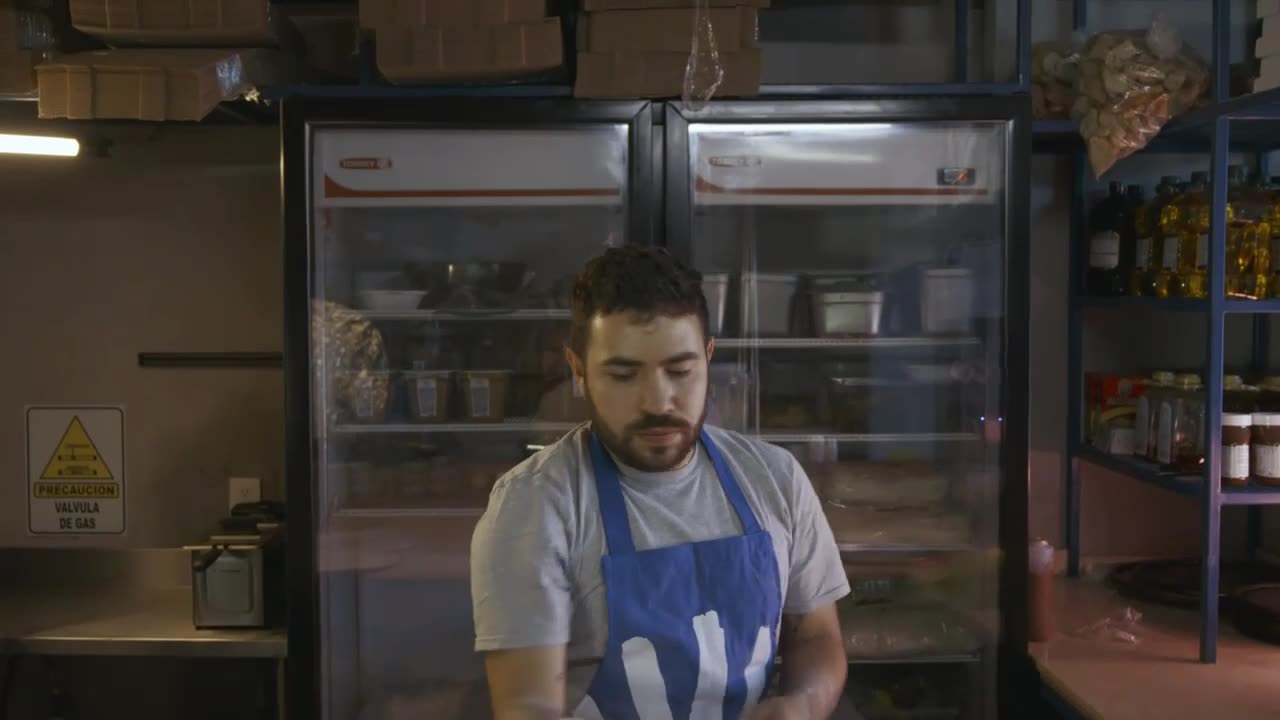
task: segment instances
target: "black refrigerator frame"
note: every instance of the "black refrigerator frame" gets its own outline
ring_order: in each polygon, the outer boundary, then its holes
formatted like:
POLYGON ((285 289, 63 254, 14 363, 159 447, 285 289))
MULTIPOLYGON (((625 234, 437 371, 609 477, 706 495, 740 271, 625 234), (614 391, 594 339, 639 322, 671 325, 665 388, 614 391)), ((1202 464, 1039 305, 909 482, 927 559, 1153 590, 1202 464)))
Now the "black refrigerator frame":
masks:
POLYGON ((312 126, 345 127, 509 129, 627 123, 629 127, 628 243, 664 245, 680 258, 691 256, 688 121, 733 123, 834 122, 1007 121, 1004 277, 1004 350, 1001 394, 1004 422, 1000 454, 999 535, 1001 558, 998 586, 1000 629, 997 657, 998 718, 1023 718, 1037 691, 1027 655, 1027 500, 1030 280, 1030 102, 1026 96, 1003 97, 923 97, 832 100, 775 99, 714 102, 694 113, 681 110, 677 103, 457 97, 374 100, 287 98, 281 107, 282 187, 284 242, 284 344, 288 574, 288 654, 285 696, 289 719, 316 720, 320 712, 319 592, 316 559, 314 472, 317 462, 312 434, 310 317, 313 273, 310 230, 313 197, 310 158, 312 126))
POLYGON ((985 97, 868 98, 837 100, 752 100, 715 102, 693 112, 674 103, 668 104, 665 115, 665 159, 666 245, 680 258, 692 260, 692 214, 688 130, 690 123, 720 123, 728 125, 775 123, 904 123, 938 121, 997 121, 1006 123, 1005 186, 1004 310, 1001 403, 1004 418, 999 468, 998 535, 1001 559, 997 594, 1000 628, 996 652, 997 718, 1026 718, 1038 694, 1038 679, 1027 655, 1028 617, 1028 508, 1030 253, 1030 149, 1031 107, 1027 96, 985 97))
POLYGON ((444 98, 364 100, 289 98, 281 102, 282 208, 284 234, 284 382, 287 542, 288 653, 285 698, 289 719, 314 720, 320 717, 322 689, 319 638, 319 577, 317 569, 315 469, 319 464, 313 442, 310 322, 314 280, 311 229, 312 198, 311 136, 313 127, 484 129, 570 128, 601 124, 628 124, 628 243, 654 244, 660 225, 653 162, 653 105, 647 101, 596 102, 543 99, 514 101, 500 98, 444 98))

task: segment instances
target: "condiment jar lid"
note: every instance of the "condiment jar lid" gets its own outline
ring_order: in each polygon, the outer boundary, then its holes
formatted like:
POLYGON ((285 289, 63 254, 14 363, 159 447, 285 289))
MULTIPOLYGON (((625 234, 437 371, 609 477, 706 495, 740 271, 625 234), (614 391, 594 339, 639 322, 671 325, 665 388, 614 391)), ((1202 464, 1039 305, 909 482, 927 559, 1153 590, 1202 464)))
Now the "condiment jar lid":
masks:
POLYGON ((1224 375, 1223 383, 1224 389, 1240 389, 1243 385, 1243 379, 1238 375, 1224 375))
POLYGON ((1152 378, 1155 383, 1160 384, 1172 384, 1175 377, 1174 373, 1169 371, 1157 371, 1152 373, 1152 378))
MULTIPOLYGON (((1223 427, 1235 427, 1242 428, 1251 426, 1253 422, 1253 418, 1250 414, 1228 413, 1223 413, 1221 423, 1223 427)), ((1275 417, 1280 418, 1280 413, 1275 417)))
POLYGON ((1255 413, 1251 415, 1253 426, 1274 427, 1280 426, 1280 413, 1255 413))

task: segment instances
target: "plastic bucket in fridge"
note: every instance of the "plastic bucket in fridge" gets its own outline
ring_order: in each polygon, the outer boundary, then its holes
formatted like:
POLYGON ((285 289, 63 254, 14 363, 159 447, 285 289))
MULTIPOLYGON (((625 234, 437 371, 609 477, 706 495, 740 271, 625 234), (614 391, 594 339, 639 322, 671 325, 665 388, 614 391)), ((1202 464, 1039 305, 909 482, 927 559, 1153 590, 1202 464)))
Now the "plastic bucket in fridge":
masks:
POLYGON ((475 422, 499 422, 505 419, 507 388, 511 374, 509 370, 493 370, 491 371, 467 371, 462 373, 466 415, 467 420, 475 422))
POLYGON ((344 423, 381 423, 385 421, 390 400, 391 376, 390 371, 372 370, 342 371, 335 374, 335 388, 337 396, 338 421, 344 423))
POLYGON ((702 287, 708 310, 708 326, 707 331, 709 335, 718 336, 723 334, 725 310, 728 295, 729 275, 725 273, 709 273, 703 275, 702 287))
POLYGON ((412 420, 422 422, 441 422, 447 418, 453 371, 443 370, 435 371, 405 371, 403 374, 409 398, 410 416, 412 420))
POLYGON ((792 274, 743 273, 741 285, 741 299, 742 331, 744 335, 767 337, 787 336, 791 330, 792 305, 798 283, 798 275, 792 274))

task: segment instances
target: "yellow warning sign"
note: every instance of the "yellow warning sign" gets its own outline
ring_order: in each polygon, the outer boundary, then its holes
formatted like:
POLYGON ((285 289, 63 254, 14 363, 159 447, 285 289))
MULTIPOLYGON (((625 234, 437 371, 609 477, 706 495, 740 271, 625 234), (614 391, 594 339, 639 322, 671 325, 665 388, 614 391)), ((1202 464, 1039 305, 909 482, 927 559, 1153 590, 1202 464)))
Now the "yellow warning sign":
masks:
POLYGON ((78 416, 73 416, 71 421, 54 450, 52 457, 46 464, 40 478, 42 480, 111 480, 113 477, 86 431, 78 416))
POLYGON ((83 484, 71 483, 59 483, 42 482, 34 484, 34 497, 39 498, 66 499, 94 499, 99 498, 114 499, 119 497, 119 485, 112 483, 87 483, 83 484))

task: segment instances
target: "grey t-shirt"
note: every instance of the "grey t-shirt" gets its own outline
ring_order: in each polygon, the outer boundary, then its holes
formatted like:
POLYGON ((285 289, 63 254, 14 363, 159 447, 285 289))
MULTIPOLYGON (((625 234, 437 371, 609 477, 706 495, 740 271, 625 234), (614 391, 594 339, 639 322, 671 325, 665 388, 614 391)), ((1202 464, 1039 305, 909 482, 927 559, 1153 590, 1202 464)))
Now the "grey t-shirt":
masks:
MULTIPOLYGON (((574 709, 584 696, 606 645, 608 625, 601 563, 606 547, 588 446, 588 429, 585 424, 504 475, 494 486, 487 509, 474 531, 471 550, 472 597, 477 651, 566 644, 569 666, 565 707, 574 709)), ((802 614, 848 595, 849 587, 837 547, 812 485, 794 457, 779 447, 736 433, 707 426, 760 523, 772 538, 779 569, 784 614, 802 614)), ((637 551, 741 534, 743 528, 718 482, 711 460, 701 448, 685 467, 670 472, 646 473, 618 464, 632 533, 637 551)))

